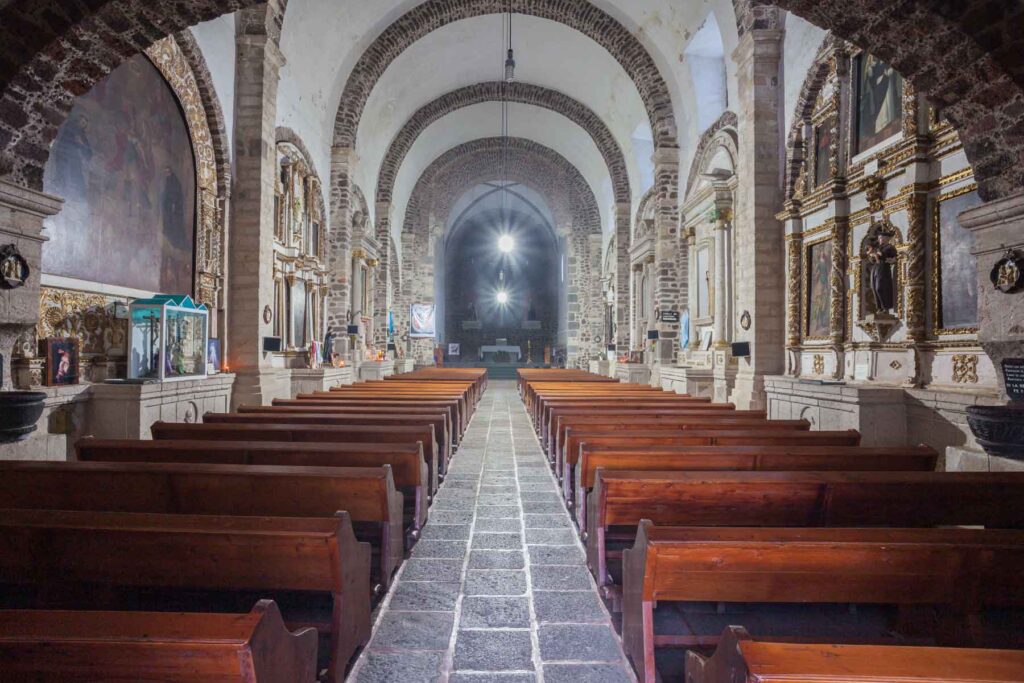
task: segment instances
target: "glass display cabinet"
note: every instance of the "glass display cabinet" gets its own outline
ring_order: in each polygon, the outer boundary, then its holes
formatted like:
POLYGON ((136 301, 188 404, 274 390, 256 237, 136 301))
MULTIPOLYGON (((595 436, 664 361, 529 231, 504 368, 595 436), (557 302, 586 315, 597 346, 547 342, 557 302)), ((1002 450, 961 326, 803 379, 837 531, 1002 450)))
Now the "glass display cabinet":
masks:
POLYGON ((205 305, 197 305, 188 295, 158 295, 152 298, 136 300, 130 307, 131 346, 128 379, 170 381, 202 377, 207 375, 208 310, 205 305))

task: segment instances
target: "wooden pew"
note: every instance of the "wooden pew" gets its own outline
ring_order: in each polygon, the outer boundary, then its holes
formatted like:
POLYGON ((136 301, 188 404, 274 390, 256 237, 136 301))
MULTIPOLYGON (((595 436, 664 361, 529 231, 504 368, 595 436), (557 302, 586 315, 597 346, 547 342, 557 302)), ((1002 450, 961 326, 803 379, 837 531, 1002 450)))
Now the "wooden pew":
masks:
MULTIPOLYGON (((644 683, 656 682, 655 649, 659 645, 690 647, 717 645, 718 634, 693 632, 683 635, 657 635, 654 630, 654 608, 673 601, 725 603, 849 603, 939 608, 938 644, 975 646, 987 637, 1005 638, 1009 642, 1024 644, 1021 634, 1000 632, 999 623, 982 624, 982 611, 986 608, 1019 608, 1024 605, 1024 585, 1018 570, 1024 560, 1024 531, 955 529, 837 529, 657 527, 645 519, 639 526, 635 546, 624 552, 623 644, 644 683), (982 634, 987 625, 993 633, 982 634)), ((784 638, 790 635, 775 630, 772 637, 784 638)))
POLYGON ((741 627, 729 627, 723 633, 713 656, 705 657, 693 651, 687 654, 685 683, 756 683, 766 681, 784 681, 788 683, 879 683, 885 681, 898 681, 902 683, 1007 683, 1020 681, 1024 675, 1024 651, 957 648, 791 643, 754 639, 741 627))
POLYGON ((794 429, 775 429, 759 425, 753 428, 668 431, 633 431, 608 432, 568 429, 566 437, 565 461, 563 467, 563 494, 568 503, 573 503, 576 485, 575 472, 584 444, 589 447, 600 446, 615 446, 633 449, 644 449, 651 446, 857 446, 860 441, 860 434, 855 430, 833 431, 805 431, 794 429))
POLYGON ((361 425, 382 427, 403 426, 429 426, 433 433, 433 440, 438 449, 438 464, 439 474, 445 471, 451 455, 451 443, 444 414, 408 415, 396 412, 386 413, 335 413, 327 409, 323 410, 317 409, 312 410, 271 407, 250 407, 235 413, 206 413, 203 417, 203 423, 221 423, 225 424, 258 423, 315 424, 346 426, 357 426, 361 425))
POLYGON ((252 412, 272 407, 297 411, 320 412, 327 408, 332 412, 344 414, 357 414, 374 413, 385 414, 392 413, 416 415, 442 414, 444 418, 444 428, 450 439, 448 445, 449 449, 461 441, 462 435, 457 424, 452 421, 453 412, 440 405, 434 407, 419 405, 398 406, 393 409, 386 407, 377 407, 370 405, 349 405, 329 400, 322 401, 293 399, 273 399, 271 406, 244 405, 237 408, 235 412, 252 412))
POLYGON ((758 417, 751 418, 739 416, 734 412, 718 413, 700 410, 693 413, 665 416, 649 421, 641 413, 628 417, 619 416, 607 419, 602 425, 587 421, 581 422, 571 421, 560 430, 561 438, 553 455, 556 474, 561 478, 567 465, 574 465, 578 458, 579 434, 597 434, 612 435, 636 432, 663 432, 667 435, 678 432, 703 431, 732 431, 745 430, 797 432, 808 432, 811 424, 805 420, 768 420, 758 417), (575 451, 575 457, 567 455, 575 451))
POLYGON ((65 683, 160 681, 167 683, 227 682, 248 683, 314 683, 317 679, 317 633, 312 627, 289 633, 275 602, 261 599, 248 614, 113 612, 81 612, 57 610, 0 610, 0 670, 5 681, 58 681, 65 683))
POLYGON ((426 426, 410 426, 388 427, 316 425, 276 423, 228 424, 189 424, 157 422, 150 429, 154 440, 267 441, 367 444, 384 443, 389 444, 420 443, 427 463, 432 493, 438 489, 438 452, 432 429, 426 426))
POLYGON ((374 550, 373 578, 385 591, 404 556, 402 495, 396 491, 389 466, 374 468, 326 468, 176 463, 42 462, 13 461, 0 463, 0 509, 39 509, 265 517, 329 517, 342 510, 348 513, 358 540, 370 543, 374 550))
POLYGON ((668 471, 638 472, 601 470, 597 471, 595 488, 588 498, 586 546, 588 562, 602 588, 613 585, 611 572, 624 544, 633 540, 642 518, 665 526, 890 527, 932 527, 950 525, 970 525, 991 528, 1024 529, 1024 473, 989 474, 985 473, 803 471, 702 472, 668 471))
POLYGON ((451 398, 437 398, 425 397, 415 398, 386 396, 375 393, 371 395, 355 396, 333 391, 298 394, 295 400, 314 405, 318 403, 330 402, 331 405, 365 408, 369 407, 378 410, 411 406, 433 408, 450 415, 454 431, 456 425, 460 434, 464 433, 468 425, 469 417, 462 410, 457 399, 451 398))
POLYGON ((573 410, 628 409, 655 412, 659 409, 697 409, 716 412, 735 412, 735 406, 730 403, 712 403, 708 399, 670 394, 662 394, 654 396, 614 396, 577 400, 579 399, 558 398, 544 401, 538 409, 539 420, 537 428, 543 439, 551 430, 554 422, 551 414, 573 410))
POLYGON ((363 382, 352 385, 333 387, 328 393, 357 398, 382 398, 414 400, 456 400, 463 417, 463 421, 468 423, 468 418, 472 415, 476 402, 471 385, 461 383, 454 385, 438 383, 410 383, 404 385, 398 382, 363 382))
POLYGON ((655 471, 934 471, 939 454, 927 445, 912 447, 871 447, 816 445, 787 446, 750 444, 737 446, 656 446, 650 447, 583 445, 581 449, 581 456, 574 475, 577 518, 581 530, 587 528, 589 497, 595 484, 597 472, 628 471, 640 472, 655 471))
POLYGON ((286 518, 201 516, 40 510, 0 510, 0 601, 4 606, 112 610, 240 612, 260 597, 276 600, 290 630, 315 625, 320 635, 319 661, 328 668, 328 681, 342 682, 347 662, 370 636, 369 545, 356 541, 348 514, 339 512, 334 518, 286 518))
POLYGON ((417 534, 427 520, 430 480, 421 445, 417 443, 387 444, 291 443, 264 441, 215 441, 193 440, 176 441, 145 440, 105 440, 86 438, 76 442, 76 456, 79 461, 106 462, 202 463, 237 465, 261 465, 303 467, 373 467, 390 466, 396 488, 403 494, 405 524, 417 534))
POLYGON ((718 419, 754 419, 767 420, 766 411, 760 410, 741 411, 716 409, 705 406, 685 406, 634 408, 630 407, 574 408, 558 408, 552 412, 546 435, 545 450, 551 455, 560 451, 564 444, 564 433, 567 426, 586 427, 610 424, 646 425, 672 421, 681 416, 703 416, 718 419))

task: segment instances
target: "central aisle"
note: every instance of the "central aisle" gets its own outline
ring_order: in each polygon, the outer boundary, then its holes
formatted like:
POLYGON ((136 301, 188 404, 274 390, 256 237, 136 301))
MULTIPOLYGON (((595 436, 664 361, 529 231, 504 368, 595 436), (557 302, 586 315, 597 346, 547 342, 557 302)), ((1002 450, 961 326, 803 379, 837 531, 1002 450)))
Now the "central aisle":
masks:
POLYGON ((355 666, 349 680, 364 682, 416 683, 421 681, 585 683, 635 681, 585 562, 583 552, 513 381, 491 381, 432 507, 427 525, 380 609, 371 642, 355 666))

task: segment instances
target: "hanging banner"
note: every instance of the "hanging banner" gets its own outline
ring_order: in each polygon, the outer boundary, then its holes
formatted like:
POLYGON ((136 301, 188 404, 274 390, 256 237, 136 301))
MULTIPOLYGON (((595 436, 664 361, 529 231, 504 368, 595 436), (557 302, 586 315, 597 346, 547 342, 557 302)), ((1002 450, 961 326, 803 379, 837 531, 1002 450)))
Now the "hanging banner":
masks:
POLYGON ((415 338, 434 338, 436 335, 435 314, 436 310, 434 304, 412 304, 410 315, 410 337, 415 338))

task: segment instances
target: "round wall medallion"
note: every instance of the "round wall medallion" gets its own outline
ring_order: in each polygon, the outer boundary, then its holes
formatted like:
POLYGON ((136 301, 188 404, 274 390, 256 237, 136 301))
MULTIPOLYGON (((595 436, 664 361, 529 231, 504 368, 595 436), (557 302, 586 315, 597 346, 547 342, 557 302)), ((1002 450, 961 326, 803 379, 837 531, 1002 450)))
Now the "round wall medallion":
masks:
POLYGON ((750 329, 752 323, 752 319, 749 311, 745 311, 741 314, 740 321, 740 325, 742 329, 746 331, 750 329))
POLYGON ((273 314, 272 309, 270 305, 266 305, 263 310, 263 322, 266 324, 270 324, 273 318, 273 314))
POLYGON ((0 247, 0 288, 7 289, 16 289, 26 284, 31 271, 26 261, 21 255, 14 243, 0 247))
POLYGON ((1009 293, 1019 290, 1024 284, 1024 258, 1012 250, 1009 250, 1000 261, 996 263, 990 273, 990 278, 995 288, 1005 293, 1009 293))

